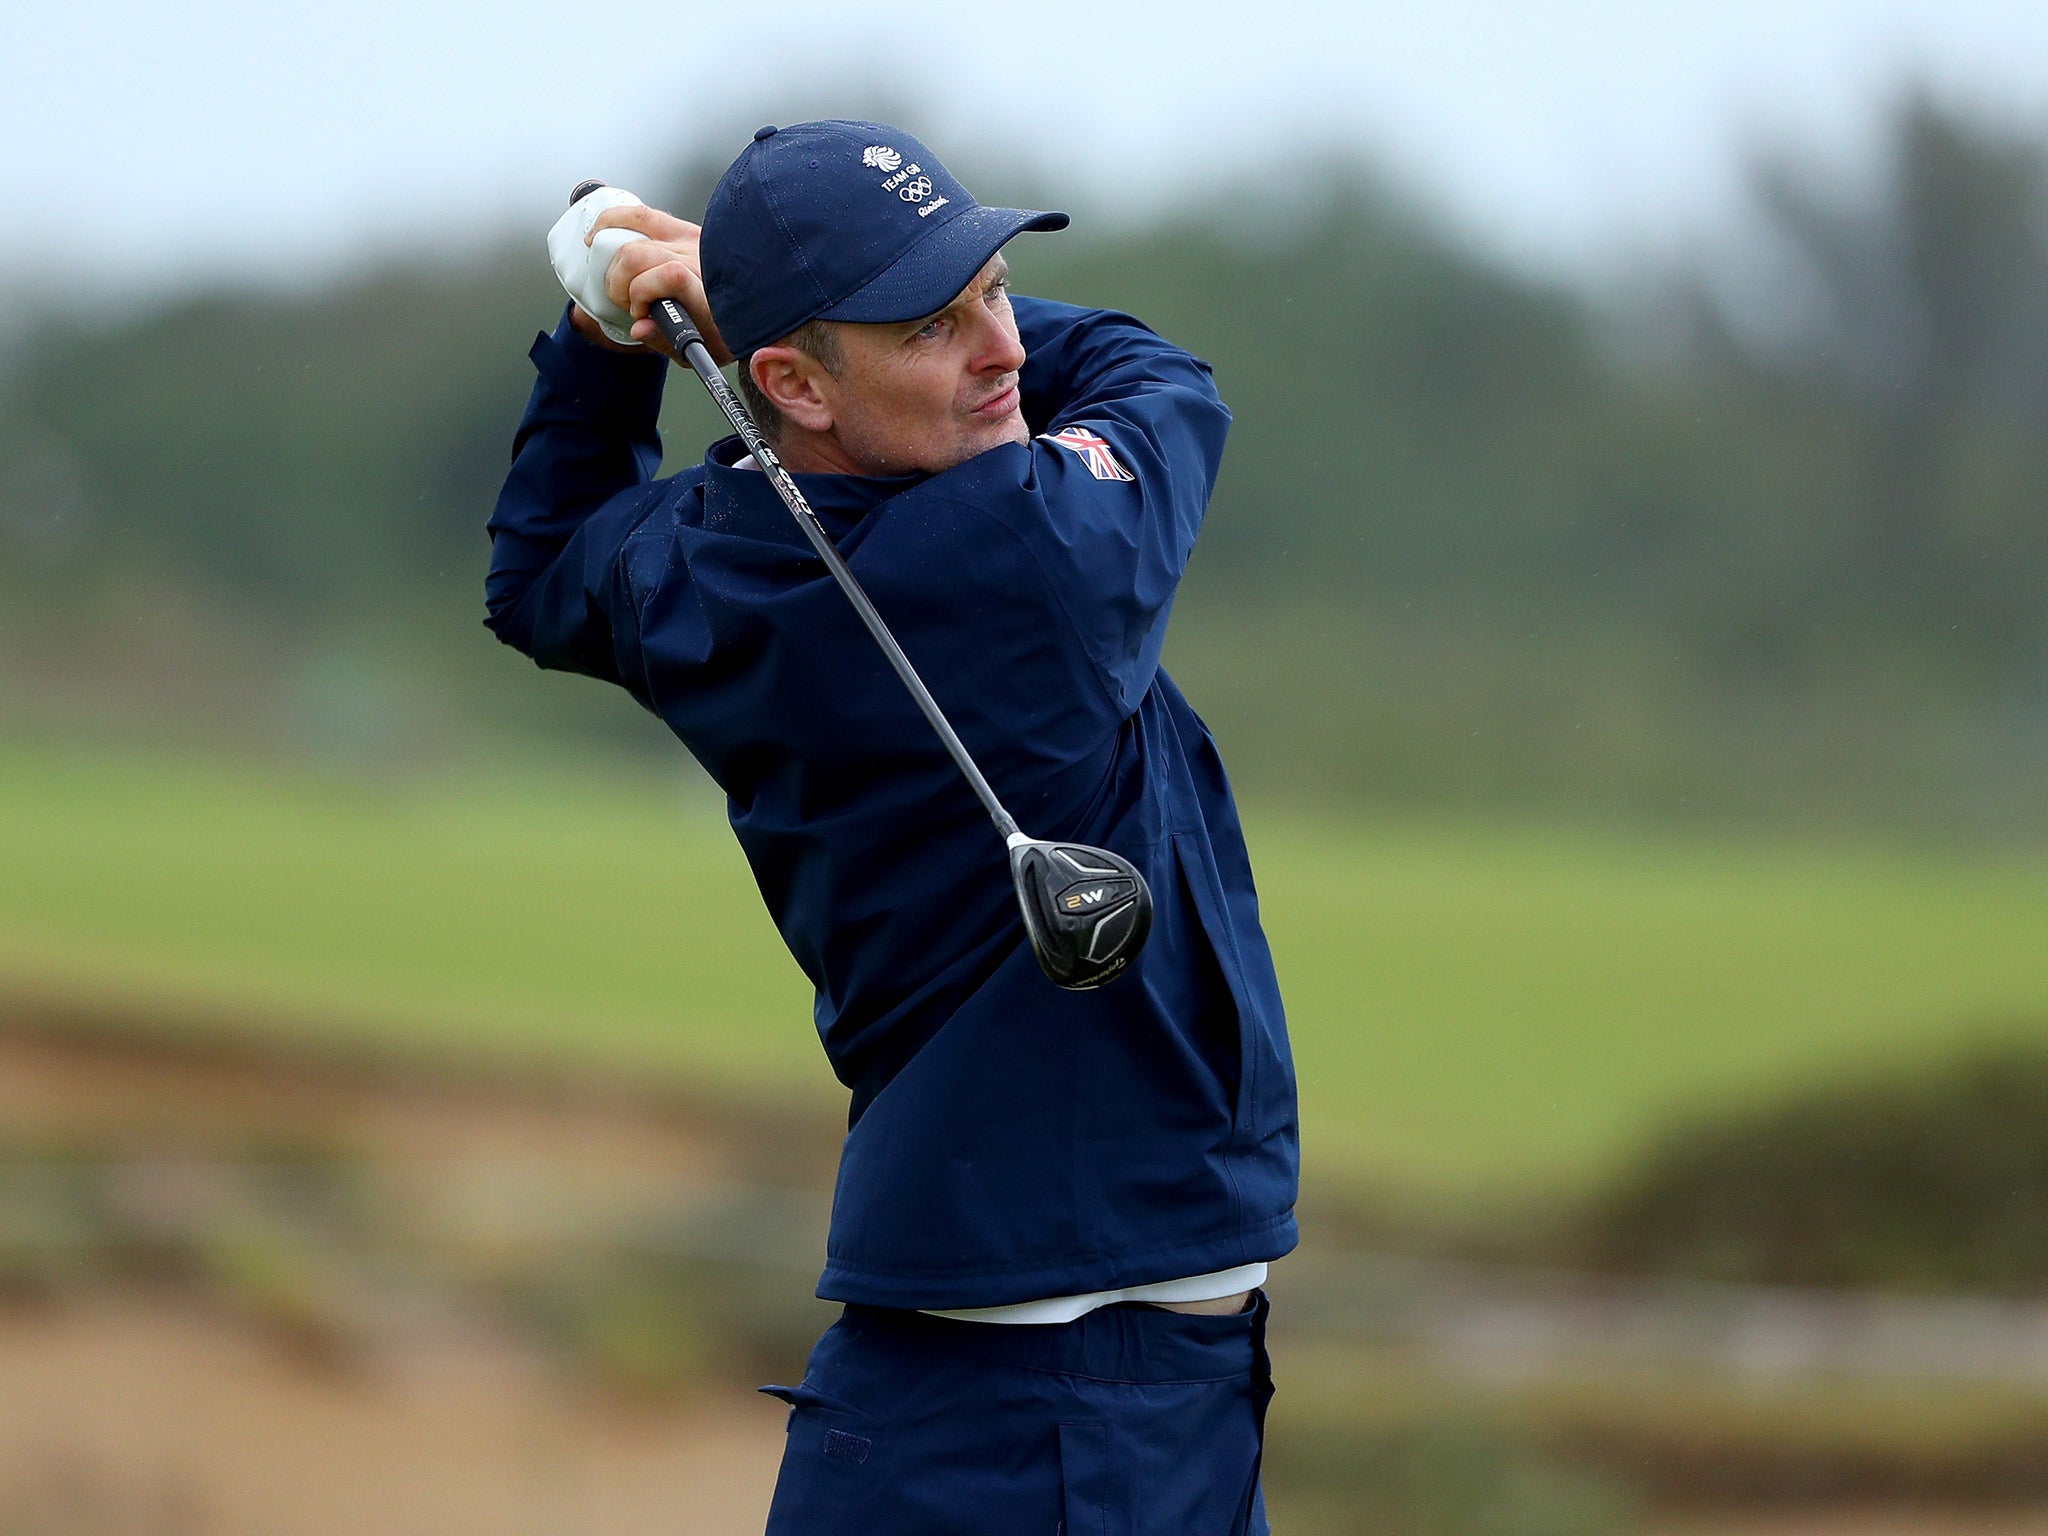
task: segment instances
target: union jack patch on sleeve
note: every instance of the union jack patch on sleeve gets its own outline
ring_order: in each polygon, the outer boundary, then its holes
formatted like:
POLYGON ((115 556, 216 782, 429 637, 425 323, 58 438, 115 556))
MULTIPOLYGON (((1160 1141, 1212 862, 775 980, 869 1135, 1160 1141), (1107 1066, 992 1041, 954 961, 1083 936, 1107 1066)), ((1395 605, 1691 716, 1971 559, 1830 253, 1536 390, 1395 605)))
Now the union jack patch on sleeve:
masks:
POLYGON ((1044 439, 1076 453, 1097 480, 1134 482, 1135 477, 1113 454, 1107 442, 1100 436, 1084 427, 1073 426, 1054 433, 1041 434, 1044 439))

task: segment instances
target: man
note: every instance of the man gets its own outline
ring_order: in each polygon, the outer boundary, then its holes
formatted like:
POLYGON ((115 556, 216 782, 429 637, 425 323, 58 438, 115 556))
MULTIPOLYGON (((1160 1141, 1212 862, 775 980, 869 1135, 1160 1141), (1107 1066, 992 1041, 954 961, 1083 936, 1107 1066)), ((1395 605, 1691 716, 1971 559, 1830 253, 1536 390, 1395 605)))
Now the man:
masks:
POLYGON ((491 526, 490 626, 539 663, 616 681, 667 722, 728 794, 731 822, 787 945, 816 988, 815 1024, 851 1103, 820 1296, 847 1304, 796 1388, 767 1388, 793 1405, 770 1533, 1234 1533, 1266 1530, 1256 1476, 1266 1397, 1264 1271, 1295 1244, 1296 1142, 1292 1062, 1237 815, 1212 738, 1158 663, 1169 611, 1213 485, 1229 420, 1204 365, 1125 316, 1008 296, 1002 246, 1020 231, 1064 228, 1066 216, 980 206, 915 138, 883 124, 836 121, 761 130, 720 181, 700 228, 642 206, 610 207, 557 267, 581 302, 530 353, 540 374, 491 526), (648 305, 676 298, 739 377, 772 442, 999 793, 1035 834, 1106 846, 1138 864, 1155 894, 1154 932, 1129 973, 1095 993, 1062 992, 1040 974, 1015 909, 1002 841, 768 483, 731 437, 682 474, 656 480, 663 359, 618 348, 656 340, 648 305))

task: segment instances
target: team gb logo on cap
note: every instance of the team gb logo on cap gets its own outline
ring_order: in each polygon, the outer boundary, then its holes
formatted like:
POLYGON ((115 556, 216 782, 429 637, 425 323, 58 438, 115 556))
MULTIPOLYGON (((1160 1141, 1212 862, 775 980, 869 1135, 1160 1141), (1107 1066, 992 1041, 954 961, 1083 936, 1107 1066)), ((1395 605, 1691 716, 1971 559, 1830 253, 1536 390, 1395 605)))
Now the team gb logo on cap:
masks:
POLYGON ((900 152, 886 145, 870 145, 862 151, 862 160, 865 165, 886 173, 880 184, 883 191, 895 193, 902 201, 916 206, 917 216, 922 219, 949 205, 950 199, 943 195, 934 197, 935 184, 915 161, 906 165, 900 152))

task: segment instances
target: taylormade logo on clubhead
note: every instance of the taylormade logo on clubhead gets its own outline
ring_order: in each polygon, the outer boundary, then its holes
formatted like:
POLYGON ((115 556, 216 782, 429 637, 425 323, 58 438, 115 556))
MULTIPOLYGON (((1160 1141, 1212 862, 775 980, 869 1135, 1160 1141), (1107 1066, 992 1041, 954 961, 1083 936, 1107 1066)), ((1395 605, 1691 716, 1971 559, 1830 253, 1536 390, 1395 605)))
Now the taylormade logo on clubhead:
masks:
MULTIPOLYGON (((648 312, 682 361, 696 373, 768 478, 1005 839, 1027 934, 1043 972, 1060 987, 1076 991, 1098 988, 1128 971, 1145 942, 1152 923, 1152 895, 1137 868, 1120 856, 1090 845, 1029 839, 1005 809, 798 489, 711 358, 694 323, 673 299, 661 299, 648 312)), ((570 206, 605 184, 586 180, 571 192, 570 206)), ((878 169, 884 145, 868 151, 878 169)))
POLYGON ((1133 864, 1117 855, 1088 845, 1033 840, 1019 833, 1009 839, 1012 870, 1027 930, 1042 969, 1051 980, 1072 990, 1088 990, 1109 982, 1127 970, 1147 939, 1152 919, 1152 899, 1145 881, 1133 864))

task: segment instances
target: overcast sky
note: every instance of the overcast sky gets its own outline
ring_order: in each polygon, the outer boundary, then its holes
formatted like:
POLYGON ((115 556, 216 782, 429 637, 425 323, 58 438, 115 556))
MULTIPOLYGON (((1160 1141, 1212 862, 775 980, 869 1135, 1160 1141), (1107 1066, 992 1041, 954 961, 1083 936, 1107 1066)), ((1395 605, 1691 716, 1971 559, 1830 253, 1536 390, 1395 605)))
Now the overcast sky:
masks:
POLYGON ((729 157, 741 118, 787 121, 885 93, 953 160, 1001 152, 1038 166, 1042 184, 1103 212, 1140 213, 1189 185, 1285 185, 1311 144, 1353 142, 1438 199, 1460 223, 1524 261, 1571 268, 1622 246, 1670 245, 1714 224, 1731 202, 1741 147, 1761 132, 1803 139, 1850 163, 1867 151, 1877 103, 1912 77, 1997 114, 2048 124, 2048 6, 2037 0, 1547 0, 1518 5, 1452 0, 1312 4, 1117 3, 825 5, 795 0, 720 5, 591 0, 546 7, 513 0, 188 1, 178 6, 73 0, 10 8, 0 63, 0 260, 36 289, 153 291, 262 275, 311 279, 398 248, 455 252, 509 230, 540 230, 580 175, 648 184, 697 145, 729 157))

